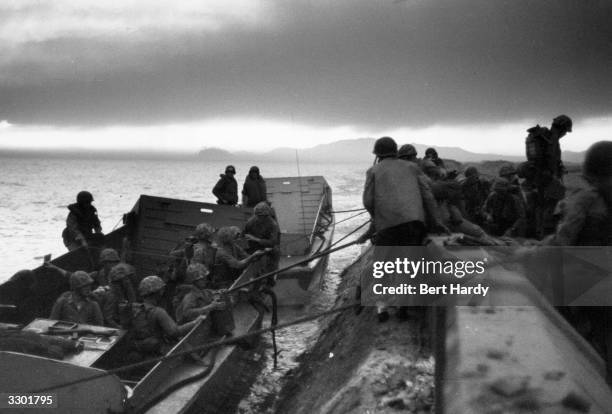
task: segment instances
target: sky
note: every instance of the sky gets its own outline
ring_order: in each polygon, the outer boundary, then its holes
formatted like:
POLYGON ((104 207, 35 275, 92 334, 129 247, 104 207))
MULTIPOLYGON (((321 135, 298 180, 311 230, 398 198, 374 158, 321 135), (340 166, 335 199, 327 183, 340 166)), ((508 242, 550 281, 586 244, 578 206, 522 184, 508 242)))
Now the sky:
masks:
POLYGON ((549 125, 553 117, 564 112, 574 118, 574 132, 563 141, 563 149, 582 150, 594 141, 612 138, 612 2, 605 0, 362 0, 309 1, 305 0, 110 1, 76 0, 18 0, 0 2, 0 138, 0 148, 45 149, 81 148, 104 149, 143 149, 161 151, 195 151, 204 147, 262 150, 283 146, 302 148, 336 140, 391 135, 399 141, 458 146, 477 152, 522 153, 526 128, 536 124, 549 125))

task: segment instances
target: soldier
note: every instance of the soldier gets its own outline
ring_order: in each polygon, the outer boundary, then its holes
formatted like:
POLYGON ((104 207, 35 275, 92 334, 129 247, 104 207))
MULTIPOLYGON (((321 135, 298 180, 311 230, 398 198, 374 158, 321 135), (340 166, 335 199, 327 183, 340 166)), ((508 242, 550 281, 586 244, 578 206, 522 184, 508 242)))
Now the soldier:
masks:
POLYGON ((130 276, 134 274, 134 267, 125 263, 119 263, 112 268, 109 274, 110 283, 110 287, 100 300, 102 312, 106 326, 110 326, 116 328, 120 328, 124 322, 121 317, 121 307, 128 306, 135 301, 135 293, 132 286, 130 276))
POLYGON ((431 179, 435 181, 443 179, 447 177, 447 172, 443 161, 438 155, 437 151, 433 148, 428 148, 425 153, 425 157, 423 159, 421 163, 421 167, 426 175, 431 179))
POLYGON ((236 244, 240 230, 229 227, 222 227, 217 233, 219 244, 215 258, 213 277, 211 285, 212 289, 228 289, 241 273, 250 263, 264 254, 264 251, 258 250, 249 256, 241 247, 236 244))
POLYGON ((487 199, 484 206, 484 210, 486 217, 486 222, 489 233, 495 236, 524 237, 525 231, 525 213, 524 208, 520 201, 511 193, 511 186, 507 179, 503 178, 497 178, 494 183, 492 192, 487 199))
POLYGON ((483 208, 490 191, 490 186, 489 182, 481 178, 476 167, 470 166, 464 171, 465 179, 461 184, 461 188, 463 196, 465 213, 468 220, 480 226, 484 224, 485 218, 483 208))
POLYGON ((120 262, 120 258, 116 250, 109 248, 105 248, 100 252, 99 261, 102 267, 98 270, 91 273, 90 274, 96 286, 109 286, 110 282, 109 275, 112 268, 120 262))
POLYGON ((77 194, 76 203, 68 206, 69 213, 66 220, 66 227, 62 233, 64 245, 71 251, 83 246, 87 246, 98 237, 102 236, 102 230, 100 221, 97 214, 97 209, 91 204, 94 200, 93 195, 87 191, 82 191, 77 194))
POLYGON ((260 174, 260 169, 256 166, 252 166, 249 171, 244 183, 242 193, 242 205, 248 207, 254 207, 259 203, 267 200, 267 192, 265 180, 263 178, 260 174))
POLYGON ((225 174, 220 174, 220 178, 214 187, 212 191, 217 198, 217 204, 226 205, 231 205, 233 206, 237 204, 238 200, 237 182, 234 176, 236 172, 235 167, 231 165, 228 165, 225 170, 225 174))
POLYGON ((132 304, 131 314, 131 328, 130 332, 133 337, 132 343, 136 356, 132 355, 131 359, 141 359, 152 356, 163 355, 171 348, 173 341, 186 334, 201 321, 205 318, 200 316, 190 322, 178 326, 164 309, 158 305, 162 297, 165 284, 159 276, 147 276, 140 282, 138 291, 144 302, 132 304))
POLYGON ((94 280, 84 271, 76 271, 70 275, 70 291, 63 293, 56 301, 52 309, 49 319, 60 320, 78 323, 94 325, 103 325, 103 317, 99 306, 97 302, 91 298, 91 288, 94 280))
POLYGON ((264 268, 265 273, 277 270, 280 257, 280 230, 278 225, 272 216, 272 210, 267 202, 259 202, 254 209, 254 215, 246 222, 244 230, 244 235, 248 243, 247 253, 253 253, 258 250, 263 249, 270 249, 266 256, 266 264, 264 268))
POLYGON ((212 239, 215 229, 207 223, 200 223, 195 230, 194 235, 196 242, 193 246, 193 256, 190 262, 193 263, 200 263, 204 265, 209 269, 214 265, 215 248, 213 245, 212 239))
POLYGON ((416 149, 413 145, 409 144, 403 144, 399 149, 398 154, 398 158, 404 160, 412 162, 420 166, 420 162, 421 162, 417 157, 418 154, 416 149))
MULTIPOLYGON (((612 141, 601 141, 594 144, 587 150, 583 166, 583 175, 588 185, 566 198, 563 207, 562 217, 554 234, 548 237, 543 241, 543 245, 560 246, 612 246, 612 141)), ((579 321, 587 319, 586 325, 591 328, 588 335, 602 353, 606 362, 608 383, 612 383, 612 315, 611 308, 606 306, 592 306, 588 307, 574 307, 569 310, 564 308, 570 320, 579 321)))
MULTIPOLYGON (((376 164, 366 171, 366 178, 363 194, 363 203, 372 218, 372 224, 369 231, 361 236, 359 240, 363 241, 375 231, 373 243, 378 246, 417 246, 422 244, 427 234, 427 228, 426 223, 428 218, 435 227, 446 229, 440 222, 435 201, 424 175, 415 164, 397 159, 397 145, 391 137, 382 137, 375 142, 373 152, 376 156, 376 164)), ((381 323, 385 321, 390 317, 385 305, 377 305, 378 318, 381 323)), ((397 315, 402 317, 403 311, 397 315)))
POLYGON ((550 129, 537 125, 527 130, 526 147, 527 165, 522 168, 530 173, 525 175, 524 189, 533 193, 526 196, 527 200, 534 200, 536 236, 540 238, 555 231, 556 221, 553 214, 556 204, 565 196, 565 188, 563 184, 563 176, 566 172, 561 159, 560 139, 564 137, 568 132, 572 132, 572 120, 565 114, 554 118, 550 129))
POLYGON ((186 273, 185 284, 180 286, 174 299, 176 319, 178 323, 183 323, 191 321, 201 315, 209 315, 212 311, 219 310, 224 310, 226 306, 225 302, 216 299, 213 291, 207 288, 207 279, 209 272, 204 264, 196 263, 188 266, 186 273))

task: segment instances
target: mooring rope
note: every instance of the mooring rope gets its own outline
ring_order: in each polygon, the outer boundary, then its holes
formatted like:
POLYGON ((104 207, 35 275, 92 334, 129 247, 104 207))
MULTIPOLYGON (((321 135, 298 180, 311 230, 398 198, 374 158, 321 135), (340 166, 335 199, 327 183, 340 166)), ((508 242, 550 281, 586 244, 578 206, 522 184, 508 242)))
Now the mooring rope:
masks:
POLYGON ((338 214, 343 213, 355 212, 360 211, 367 210, 364 208, 355 208, 357 209, 342 210, 338 210, 330 211, 330 213, 338 214))
POLYGON ((367 221, 363 223, 352 231, 340 239, 336 241, 330 245, 330 248, 332 248, 339 243, 352 235, 368 224, 371 223, 371 220, 367 220, 367 221))

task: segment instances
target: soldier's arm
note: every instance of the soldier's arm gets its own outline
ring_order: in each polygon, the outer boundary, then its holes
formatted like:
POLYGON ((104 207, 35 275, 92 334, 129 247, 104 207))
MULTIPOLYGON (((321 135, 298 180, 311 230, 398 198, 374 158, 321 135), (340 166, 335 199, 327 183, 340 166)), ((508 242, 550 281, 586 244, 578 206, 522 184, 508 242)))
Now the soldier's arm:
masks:
POLYGON ((61 297, 56 300, 56 301, 53 306, 50 314, 49 319, 58 320, 62 319, 61 318, 62 310, 64 302, 63 298, 61 297))
POLYGON ((76 215, 74 213, 70 212, 67 217, 66 221, 66 225, 67 227, 74 236, 77 241, 81 243, 86 243, 86 240, 83 234, 80 232, 76 215))
POLYGON ((223 202, 227 201, 222 197, 224 189, 224 184, 223 179, 219 179, 212 191, 212 192, 217 198, 223 202))
POLYGON ((429 179, 422 172, 415 168, 416 173, 422 200, 427 215, 430 219, 433 225, 440 225, 442 221, 440 217, 439 210, 431 189, 429 183, 429 179))
POLYGON ((104 320, 99 304, 95 301, 92 300, 90 303, 91 305, 91 324, 94 325, 100 326, 104 326, 104 320))
POLYGON ((374 188, 374 175, 370 168, 366 173, 366 177, 363 194, 362 198, 363 204, 367 211, 373 216, 374 214, 374 203, 375 199, 374 194, 375 189, 374 188))
POLYGON ((161 308, 156 308, 156 313, 155 317, 159 325, 162 329, 165 334, 170 337, 177 338, 184 335, 190 331, 201 319, 199 317, 192 321, 181 325, 177 325, 175 321, 168 315, 166 311, 161 308))
POLYGON ((544 240, 543 244, 562 246, 571 246, 575 243, 579 233, 584 226, 587 210, 592 201, 592 197, 583 197, 572 200, 568 203, 566 212, 558 225, 555 234, 544 240))

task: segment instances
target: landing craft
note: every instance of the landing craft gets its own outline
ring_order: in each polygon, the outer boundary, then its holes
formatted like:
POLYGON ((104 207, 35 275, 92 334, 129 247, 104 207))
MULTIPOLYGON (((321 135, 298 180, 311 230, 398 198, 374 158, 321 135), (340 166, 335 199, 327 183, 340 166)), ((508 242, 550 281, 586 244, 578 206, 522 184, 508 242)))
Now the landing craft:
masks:
MULTIPOLYGON (((142 372, 121 373, 50 390, 63 413, 118 413, 130 410, 151 413, 226 412, 228 405, 236 402, 236 388, 244 381, 248 352, 236 345, 229 345, 200 357, 167 359, 142 372)), ((76 353, 67 352, 62 360, 16 352, 0 351, 0 364, 3 368, 0 383, 1 392, 23 393, 46 389, 96 375, 120 366, 127 347, 125 331, 92 326, 82 326, 46 319, 56 298, 69 288, 67 279, 50 269, 41 266, 34 270, 33 285, 23 286, 13 279, 0 285, 0 303, 8 306, 0 308, 0 328, 17 330, 23 324, 25 332, 69 339, 78 331, 82 350, 76 353)), ((52 264, 67 270, 94 270, 93 258, 97 258, 102 247, 121 248, 128 245, 127 261, 137 269, 135 283, 147 275, 162 274, 168 270, 168 253, 180 241, 191 235, 197 223, 206 222, 217 228, 224 226, 237 226, 241 228, 252 214, 252 209, 142 195, 129 213, 124 216, 123 226, 105 236, 104 246, 77 249, 53 260, 52 264)), ((334 230, 331 190, 323 176, 267 178, 268 198, 274 207, 281 232, 281 269, 301 262, 329 248, 334 230)), ((280 305, 304 304, 319 285, 327 265, 327 256, 322 256, 278 274, 274 289, 280 305)), ((233 293, 234 338, 261 327, 264 311, 251 305, 248 292, 240 290, 233 293)), ((166 356, 171 356, 221 338, 210 335, 210 324, 202 323, 193 328, 166 356)), ((263 273, 260 262, 253 262, 232 285, 239 286, 263 273)))

